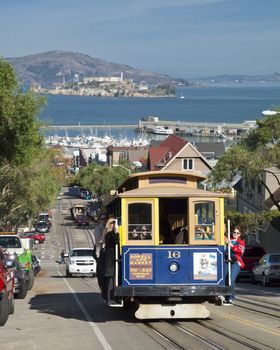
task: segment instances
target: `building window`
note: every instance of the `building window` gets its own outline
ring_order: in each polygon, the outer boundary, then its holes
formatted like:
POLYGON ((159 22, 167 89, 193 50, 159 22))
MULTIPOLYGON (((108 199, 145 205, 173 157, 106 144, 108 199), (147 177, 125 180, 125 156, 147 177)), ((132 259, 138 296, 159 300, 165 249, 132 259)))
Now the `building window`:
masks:
POLYGON ((194 170, 194 159, 189 158, 187 159, 183 159, 183 170, 187 170, 192 171, 194 170))
POLYGON ((119 155, 119 161, 127 161, 129 157, 128 156, 128 151, 121 151, 119 155))

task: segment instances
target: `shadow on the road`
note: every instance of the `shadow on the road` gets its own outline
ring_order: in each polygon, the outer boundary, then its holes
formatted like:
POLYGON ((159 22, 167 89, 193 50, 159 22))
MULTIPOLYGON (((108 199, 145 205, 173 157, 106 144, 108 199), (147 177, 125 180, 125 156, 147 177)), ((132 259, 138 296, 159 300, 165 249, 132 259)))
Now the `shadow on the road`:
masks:
MULTIPOLYGON (((71 293, 62 293, 58 294, 51 294, 37 295, 31 298, 29 303, 32 310, 36 310, 41 313, 59 316, 68 319, 75 319, 88 322, 85 316, 81 310, 77 302, 71 293)), ((92 322, 101 323, 119 320, 127 322, 138 322, 131 311, 125 311, 121 308, 110 308, 104 303, 99 293, 93 292, 91 293, 76 293, 75 295, 86 310, 90 317, 92 322)))
POLYGON ((76 227, 75 225, 77 224, 72 220, 72 221, 68 223, 64 223, 60 225, 66 227, 67 227, 71 226, 76 227))
POLYGON ((68 216, 64 216, 63 219, 69 221, 74 222, 72 216, 70 215, 68 216))

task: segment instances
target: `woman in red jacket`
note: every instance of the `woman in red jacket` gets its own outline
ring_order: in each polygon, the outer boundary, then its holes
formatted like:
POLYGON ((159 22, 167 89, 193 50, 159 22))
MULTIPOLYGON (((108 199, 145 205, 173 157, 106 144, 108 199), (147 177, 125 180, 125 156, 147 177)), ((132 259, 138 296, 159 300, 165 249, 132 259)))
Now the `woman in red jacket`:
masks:
MULTIPOLYGON (((241 237, 241 231, 239 227, 235 227, 233 231, 232 236, 230 241, 226 240, 226 244, 230 245, 231 257, 231 296, 227 297, 224 304, 226 305, 230 305, 234 304, 235 298, 235 282, 240 270, 244 267, 244 263, 242 259, 242 256, 244 252, 245 248, 245 243, 243 239, 241 237)), ((226 269, 228 272, 228 264, 226 264, 226 269)))

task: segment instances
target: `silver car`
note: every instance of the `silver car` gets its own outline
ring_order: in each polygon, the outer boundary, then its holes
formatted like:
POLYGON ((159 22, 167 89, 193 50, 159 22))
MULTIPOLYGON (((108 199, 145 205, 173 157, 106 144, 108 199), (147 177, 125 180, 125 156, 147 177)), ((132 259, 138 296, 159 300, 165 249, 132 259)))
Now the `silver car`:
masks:
POLYGON ((254 284, 258 282, 261 282, 263 286, 266 286, 272 282, 270 281, 274 281, 276 280, 280 281, 280 253, 268 253, 270 254, 265 254, 254 267, 252 270, 252 283, 254 284))

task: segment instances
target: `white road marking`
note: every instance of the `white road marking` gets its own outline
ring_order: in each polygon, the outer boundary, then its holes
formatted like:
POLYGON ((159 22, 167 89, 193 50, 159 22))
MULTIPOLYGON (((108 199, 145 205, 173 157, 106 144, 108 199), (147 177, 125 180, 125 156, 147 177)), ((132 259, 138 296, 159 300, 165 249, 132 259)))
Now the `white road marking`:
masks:
POLYGON ((71 287, 67 281, 62 275, 58 269, 57 272, 61 277, 62 277, 64 282, 71 293, 72 293, 75 300, 80 309, 85 317, 85 318, 97 337, 99 341, 105 350, 112 350, 111 346, 110 345, 107 341, 103 334, 96 324, 92 321, 91 317, 80 301, 77 295, 73 289, 71 287))

